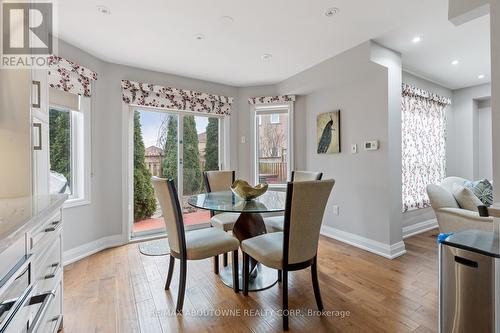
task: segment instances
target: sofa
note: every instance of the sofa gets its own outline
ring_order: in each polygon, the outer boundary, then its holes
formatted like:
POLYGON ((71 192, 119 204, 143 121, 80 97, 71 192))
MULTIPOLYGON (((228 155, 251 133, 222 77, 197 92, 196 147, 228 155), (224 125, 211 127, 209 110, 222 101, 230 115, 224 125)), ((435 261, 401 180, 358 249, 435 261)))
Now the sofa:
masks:
POLYGON ((431 184, 427 186, 427 192, 433 209, 437 218, 440 232, 445 233, 450 233, 465 229, 478 229, 488 231, 493 231, 493 217, 480 217, 478 212, 464 209, 460 207, 453 194, 454 189, 458 186, 463 185, 466 179, 458 177, 446 177, 441 184, 431 184))

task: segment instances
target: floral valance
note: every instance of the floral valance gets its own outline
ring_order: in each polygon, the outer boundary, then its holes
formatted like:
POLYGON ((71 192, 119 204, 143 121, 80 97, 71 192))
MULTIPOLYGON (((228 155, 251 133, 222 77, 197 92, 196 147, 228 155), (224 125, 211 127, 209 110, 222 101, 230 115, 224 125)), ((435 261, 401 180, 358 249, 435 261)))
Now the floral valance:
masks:
POLYGON ((251 104, 276 104, 281 103, 294 102, 295 100, 295 95, 282 95, 280 96, 271 96, 253 97, 248 99, 248 103, 251 104))
POLYGON ((231 111, 231 106, 234 101, 233 97, 222 96, 188 90, 162 86, 158 85, 137 82, 126 80, 122 80, 122 98, 125 103, 134 105, 173 109, 199 112, 223 115, 230 115, 231 111))
POLYGON ((440 96, 423 89, 418 88, 405 83, 403 83, 402 86, 402 92, 403 96, 407 96, 420 97, 436 102, 443 105, 447 105, 451 104, 451 99, 446 97, 440 96))
POLYGON ((88 97, 91 96, 91 80, 97 80, 97 73, 91 70, 59 56, 51 55, 48 59, 49 68, 48 73, 48 82, 49 86, 63 91, 88 97))

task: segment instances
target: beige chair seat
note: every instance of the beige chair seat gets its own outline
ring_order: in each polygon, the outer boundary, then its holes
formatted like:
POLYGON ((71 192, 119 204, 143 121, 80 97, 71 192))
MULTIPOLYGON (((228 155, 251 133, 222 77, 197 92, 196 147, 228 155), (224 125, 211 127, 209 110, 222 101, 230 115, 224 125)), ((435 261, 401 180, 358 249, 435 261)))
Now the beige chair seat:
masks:
POLYGON ((211 225, 216 228, 223 231, 230 231, 234 228, 233 227, 240 215, 239 213, 221 213, 214 215, 211 219, 211 225))
POLYGON ((273 233, 265 234, 244 240, 241 245, 243 251, 259 262, 271 268, 281 269, 283 264, 283 242, 284 232, 275 232, 273 233))
POLYGON ((272 233, 277 232, 284 231, 284 216, 271 216, 273 217, 268 217, 264 218, 264 224, 265 222, 267 232, 272 233))
POLYGON ((194 230, 185 233, 187 259, 190 260, 205 259, 220 254, 238 250, 239 246, 239 241, 235 238, 220 230, 213 228, 206 228, 204 229, 194 230))

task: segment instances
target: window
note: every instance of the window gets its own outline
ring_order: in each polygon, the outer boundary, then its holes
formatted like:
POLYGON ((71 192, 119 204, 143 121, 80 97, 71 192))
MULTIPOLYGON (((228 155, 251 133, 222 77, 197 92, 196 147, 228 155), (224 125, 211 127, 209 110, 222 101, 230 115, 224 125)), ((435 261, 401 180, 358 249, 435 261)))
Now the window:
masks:
POLYGON ((291 172, 290 158, 291 138, 290 112, 291 108, 289 105, 278 106, 255 106, 255 138, 254 142, 255 148, 255 181, 260 183, 264 182, 272 186, 278 186, 286 184, 291 172))
POLYGON ((445 131, 446 127, 445 108, 449 103, 446 99, 415 88, 404 85, 403 92, 402 115, 402 212, 431 206, 426 191, 426 185, 442 182, 446 173, 446 142, 445 131))
POLYGON ((50 193, 65 193, 70 196, 66 206, 70 206, 89 203, 90 153, 90 129, 89 114, 90 103, 89 98, 81 98, 79 111, 73 110, 67 107, 51 105, 49 109, 50 183, 50 193))
POLYGON ((270 117, 270 123, 273 124, 279 124, 280 122, 280 115, 278 114, 271 114, 270 117))

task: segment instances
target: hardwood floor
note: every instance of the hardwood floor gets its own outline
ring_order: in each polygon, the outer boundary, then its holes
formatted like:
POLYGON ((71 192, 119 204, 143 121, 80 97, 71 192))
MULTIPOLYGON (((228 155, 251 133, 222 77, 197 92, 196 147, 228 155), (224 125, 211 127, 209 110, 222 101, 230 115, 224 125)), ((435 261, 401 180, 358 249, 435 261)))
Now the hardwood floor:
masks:
MULTIPOLYGON (((168 265, 168 257, 149 257, 140 254, 136 243, 104 251, 65 267, 64 312, 64 333, 86 332, 280 332, 282 325, 281 317, 275 313, 281 307, 281 291, 278 285, 262 292, 251 292, 247 298, 225 286, 213 273, 211 260, 188 262, 188 274, 183 316, 174 316, 178 284, 179 265, 177 261, 170 291, 163 291, 168 265)), ((334 240, 321 237, 318 255, 319 279, 325 310, 330 311, 330 316, 308 316, 308 310, 316 310, 316 306, 309 269, 291 273, 289 280, 289 297, 290 309, 302 311, 299 315, 290 317, 290 332, 433 332, 437 330, 437 230, 433 230, 405 240, 407 254, 392 261, 334 240)))

